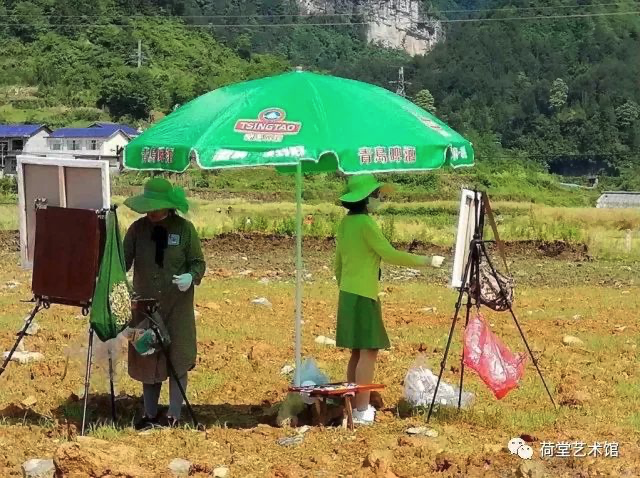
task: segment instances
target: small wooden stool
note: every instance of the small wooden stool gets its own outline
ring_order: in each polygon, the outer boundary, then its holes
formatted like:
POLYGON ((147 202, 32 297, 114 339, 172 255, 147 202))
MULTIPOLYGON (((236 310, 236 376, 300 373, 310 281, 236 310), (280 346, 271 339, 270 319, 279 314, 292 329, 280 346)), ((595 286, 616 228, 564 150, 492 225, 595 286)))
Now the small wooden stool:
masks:
POLYGON ((332 383, 332 384, 297 387, 290 387, 288 391, 307 394, 311 397, 316 398, 321 398, 321 402, 315 402, 315 407, 323 425, 327 414, 327 398, 340 398, 344 400, 345 407, 347 418, 347 425, 350 431, 354 429, 353 418, 353 408, 352 399, 356 393, 371 391, 378 391, 383 390, 386 386, 379 384, 374 384, 362 385, 346 383, 332 383))

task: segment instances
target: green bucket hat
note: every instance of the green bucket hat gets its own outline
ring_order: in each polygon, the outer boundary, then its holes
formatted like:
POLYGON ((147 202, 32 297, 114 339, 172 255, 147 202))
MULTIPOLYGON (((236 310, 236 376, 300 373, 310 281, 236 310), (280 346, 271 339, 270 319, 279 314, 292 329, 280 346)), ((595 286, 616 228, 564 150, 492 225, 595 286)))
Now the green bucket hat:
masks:
POLYGON ((340 197, 340 201, 348 203, 356 203, 365 200, 373 193, 383 186, 377 181, 373 175, 369 174, 350 176, 347 183, 347 188, 345 194, 340 197))
POLYGON ((186 214, 190 208, 184 191, 181 187, 173 186, 167 179, 156 177, 147 181, 145 185, 143 194, 131 197, 125 200, 124 204, 137 213, 144 214, 148 212, 166 209, 176 209, 186 214))

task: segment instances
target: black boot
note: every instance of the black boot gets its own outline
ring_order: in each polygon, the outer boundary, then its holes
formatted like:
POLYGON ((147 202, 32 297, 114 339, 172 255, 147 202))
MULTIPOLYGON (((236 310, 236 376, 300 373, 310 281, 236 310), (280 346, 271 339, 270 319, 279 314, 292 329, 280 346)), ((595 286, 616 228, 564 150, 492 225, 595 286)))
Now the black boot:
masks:
POLYGON ((148 430, 159 427, 160 425, 159 421, 158 421, 157 417, 151 418, 144 415, 141 419, 134 424, 134 429, 138 431, 143 431, 148 430))

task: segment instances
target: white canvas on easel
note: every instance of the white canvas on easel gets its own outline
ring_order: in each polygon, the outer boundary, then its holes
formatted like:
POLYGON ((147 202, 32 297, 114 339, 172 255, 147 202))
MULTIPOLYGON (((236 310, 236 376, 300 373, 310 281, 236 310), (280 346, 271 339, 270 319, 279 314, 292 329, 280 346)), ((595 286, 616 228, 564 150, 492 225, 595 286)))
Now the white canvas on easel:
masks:
POLYGON ((462 287, 463 281, 463 276, 469 253, 469 246, 474 234, 477 216, 476 211, 476 192, 462 188, 461 195, 458 226, 452 276, 450 287, 454 288, 458 288, 462 287))
POLYGON ((32 269, 35 233, 35 200, 41 198, 46 199, 49 206, 98 210, 110 207, 110 186, 109 165, 107 161, 97 160, 84 160, 64 158, 23 155, 17 157, 17 172, 20 227, 20 247, 22 268, 32 269))

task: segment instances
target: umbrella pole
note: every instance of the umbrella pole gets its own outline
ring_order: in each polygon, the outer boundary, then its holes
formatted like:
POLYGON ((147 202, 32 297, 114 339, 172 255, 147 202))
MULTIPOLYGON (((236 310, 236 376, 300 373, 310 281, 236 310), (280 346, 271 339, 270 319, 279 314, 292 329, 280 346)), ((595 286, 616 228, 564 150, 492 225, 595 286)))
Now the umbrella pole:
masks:
POLYGON ((295 362, 294 385, 300 387, 301 351, 301 336, 302 314, 302 275, 303 271, 302 252, 302 190, 302 164, 299 160, 297 164, 296 177, 296 285, 295 298, 296 302, 295 319, 295 362))

